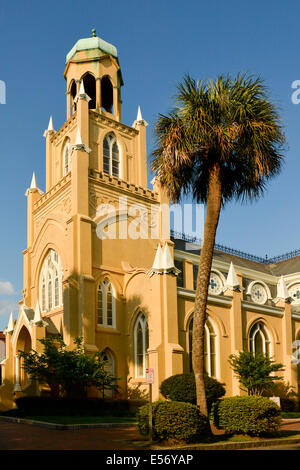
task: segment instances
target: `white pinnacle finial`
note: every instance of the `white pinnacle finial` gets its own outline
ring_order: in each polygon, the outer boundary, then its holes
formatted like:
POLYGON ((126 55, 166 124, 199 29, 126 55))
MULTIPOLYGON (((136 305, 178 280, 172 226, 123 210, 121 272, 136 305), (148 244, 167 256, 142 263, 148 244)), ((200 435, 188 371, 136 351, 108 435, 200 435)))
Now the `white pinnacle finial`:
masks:
POLYGON ((140 104, 138 107, 137 116, 136 120, 133 122, 132 127, 134 127, 134 128, 138 125, 144 125, 146 128, 148 125, 148 123, 143 119, 141 111, 140 104))
POLYGON ((52 115, 51 115, 49 120, 48 129, 46 130, 50 131, 54 131, 54 129, 52 115))
POLYGON ((34 316, 33 322, 35 323, 39 323, 42 320, 41 315, 39 303, 39 301, 37 300, 34 316))
POLYGON ((284 279, 283 276, 281 276, 277 285, 277 301, 282 300, 286 301, 290 299, 290 296, 284 279))
POLYGON ((82 143, 81 132, 80 134, 80 129, 81 128, 77 127, 77 131, 75 144, 73 145, 72 146, 72 153, 73 151, 73 150, 77 150, 84 151, 88 153, 92 152, 91 151, 91 149, 86 145, 82 143))
POLYGON ((8 325, 6 329, 7 334, 8 333, 12 333, 14 329, 14 321, 12 312, 11 312, 8 325))
POLYGON ((33 172, 33 176, 32 177, 30 189, 37 189, 37 184, 36 179, 35 172, 33 172))
POLYGON ((79 94, 81 95, 85 94, 85 92, 84 83, 82 79, 80 83, 79 94))
POLYGON ((53 121, 52 116, 51 114, 49 121, 48 127, 45 131, 43 135, 44 137, 48 137, 46 136, 50 133, 56 132, 55 131, 53 124, 53 121))
POLYGON ((170 250, 168 243, 166 242, 163 252, 162 261, 163 264, 162 267, 165 271, 172 270, 174 267, 174 263, 170 250))
POLYGON ((38 188, 36 179, 35 172, 33 172, 33 174, 31 182, 30 188, 26 190, 25 195, 27 196, 30 194, 28 193, 38 192, 42 197, 43 193, 39 188, 38 188))
POLYGON ((138 108, 137 117, 136 121, 141 121, 143 120, 140 106, 139 104, 138 108))
POLYGON ((231 262, 227 278, 226 283, 226 287, 231 290, 236 290, 240 288, 239 282, 237 278, 234 266, 232 262, 231 262))
POLYGON ((81 128, 77 127, 77 133, 76 138, 75 145, 82 145, 82 140, 81 136, 80 129, 81 128))
POLYGON ((155 272, 159 271, 159 273, 162 269, 162 251, 160 243, 159 243, 157 248, 155 257, 154 262, 152 268, 153 271, 155 272))
POLYGON ((76 104, 78 100, 82 99, 87 101, 88 102, 92 99, 87 95, 85 91, 84 84, 83 80, 81 80, 79 90, 74 100, 74 101, 76 104))

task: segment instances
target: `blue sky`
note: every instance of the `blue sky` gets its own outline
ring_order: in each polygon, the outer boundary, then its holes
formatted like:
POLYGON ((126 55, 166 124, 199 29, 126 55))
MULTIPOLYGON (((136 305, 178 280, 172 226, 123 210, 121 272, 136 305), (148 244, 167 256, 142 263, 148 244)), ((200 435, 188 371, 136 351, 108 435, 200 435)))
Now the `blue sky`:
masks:
POLYGON ((166 113, 171 106, 176 85, 186 72, 197 78, 213 78, 222 73, 234 74, 240 71, 261 75, 267 82, 272 99, 280 108, 288 144, 285 166, 281 174, 270 185, 265 197, 252 205, 229 204, 223 212, 217 235, 217 242, 255 254, 272 256, 300 247, 300 220, 298 216, 300 158, 300 105, 291 104, 292 82, 300 78, 299 58, 300 54, 299 16, 300 2, 272 0, 244 2, 233 0, 190 0, 114 1, 53 1, 49 3, 38 1, 14 1, 0 0, 0 80, 5 81, 7 93, 5 105, 0 104, 1 167, 0 180, 1 227, 0 234, 0 330, 6 326, 9 312, 13 311, 16 318, 18 309, 17 301, 21 298, 23 270, 22 251, 26 246, 26 199, 24 195, 35 170, 40 189, 45 189, 45 146, 43 134, 52 113, 55 129, 59 128, 65 120, 65 82, 63 76, 65 56, 79 38, 90 36, 92 28, 96 28, 98 35, 117 47, 125 85, 123 89, 123 122, 130 125, 135 120, 138 105, 141 105, 143 116, 148 122, 148 154, 153 147, 153 124, 158 113, 166 113))

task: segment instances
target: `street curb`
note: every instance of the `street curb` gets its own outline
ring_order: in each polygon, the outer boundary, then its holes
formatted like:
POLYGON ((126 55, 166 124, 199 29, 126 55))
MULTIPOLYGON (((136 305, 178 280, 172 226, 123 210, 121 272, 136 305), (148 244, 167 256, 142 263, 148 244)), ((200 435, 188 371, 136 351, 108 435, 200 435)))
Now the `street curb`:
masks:
POLYGON ((63 424, 51 423, 21 418, 5 416, 0 416, 0 420, 10 422, 21 424, 25 424, 59 430, 73 430, 93 428, 113 428, 128 427, 132 427, 138 424, 134 422, 130 423, 112 423, 78 424, 63 424))
POLYGON ((291 424, 300 423, 300 418, 292 418, 290 419, 282 419, 282 424, 286 425, 291 424))
POLYGON ((198 444, 174 447, 164 447, 152 446, 151 449, 154 450, 174 450, 179 451, 184 450, 188 450, 192 451, 197 450, 240 450, 261 447, 270 447, 279 445, 282 446, 294 444, 300 444, 300 438, 288 438, 284 439, 276 439, 260 441, 233 442, 229 443, 219 444, 198 444))

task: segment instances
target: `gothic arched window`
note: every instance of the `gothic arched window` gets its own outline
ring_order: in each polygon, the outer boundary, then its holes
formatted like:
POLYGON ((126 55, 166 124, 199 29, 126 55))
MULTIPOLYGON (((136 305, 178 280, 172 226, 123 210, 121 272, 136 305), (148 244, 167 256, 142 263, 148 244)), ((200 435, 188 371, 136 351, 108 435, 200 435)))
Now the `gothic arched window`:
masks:
POLYGON ((39 281, 39 297, 41 308, 43 312, 49 311, 55 308, 59 307, 63 305, 62 286, 63 273, 62 268, 61 261, 59 255, 52 249, 50 249, 47 254, 45 258, 41 269, 39 281))
POLYGON ((146 373, 146 368, 148 364, 147 350, 149 346, 149 333, 147 320, 144 314, 140 314, 137 319, 135 324, 134 331, 134 353, 135 375, 137 377, 145 377, 146 373))
POLYGON ((103 145, 103 172, 113 176, 118 177, 120 172, 119 169, 120 160, 119 155, 119 148, 115 137, 113 134, 109 134, 104 138, 103 145))
MULTIPOLYGON (((205 371, 209 376, 216 377, 216 335, 212 325, 208 318, 205 324, 205 343, 204 347, 205 359, 205 371)), ((189 342, 190 370, 193 371, 192 364, 192 351, 193 329, 193 319, 191 319, 188 330, 189 336, 189 342)))
POLYGON ((270 336, 263 322, 256 322, 252 327, 249 334, 250 350, 253 354, 264 354, 269 357, 271 356, 271 347, 270 336))
POLYGON ((107 278, 98 286, 97 299, 97 321, 98 325, 111 327, 116 328, 116 316, 115 312, 116 308, 116 301, 113 287, 111 283, 107 278))
MULTIPOLYGON (((113 354, 110 349, 106 348, 101 354, 101 359, 107 362, 104 366, 104 370, 110 375, 114 377, 115 377, 115 359, 113 354)), ((113 397, 114 393, 113 389, 107 388, 103 388, 102 392, 103 398, 106 397, 113 397)))
POLYGON ((68 137, 63 148, 63 176, 64 176, 71 171, 71 147, 70 140, 68 137))

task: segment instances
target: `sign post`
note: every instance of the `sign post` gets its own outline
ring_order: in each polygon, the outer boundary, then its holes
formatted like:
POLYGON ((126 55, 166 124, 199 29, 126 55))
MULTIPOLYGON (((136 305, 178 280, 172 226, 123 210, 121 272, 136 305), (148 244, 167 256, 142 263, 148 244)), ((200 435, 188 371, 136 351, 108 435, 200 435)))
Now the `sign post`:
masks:
POLYGON ((152 385, 154 382, 154 369, 152 368, 147 368, 146 371, 146 381, 149 385, 149 439, 150 443, 152 443, 153 437, 153 427, 152 420, 153 422, 152 411, 152 385))

